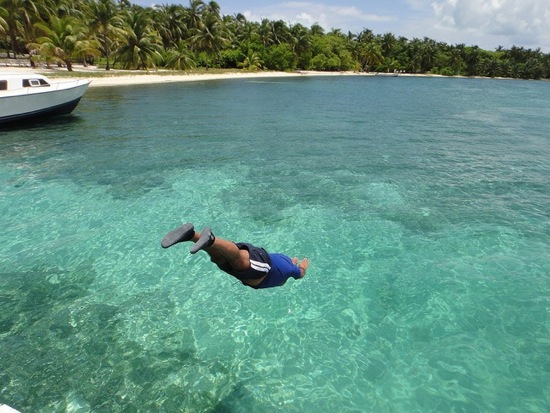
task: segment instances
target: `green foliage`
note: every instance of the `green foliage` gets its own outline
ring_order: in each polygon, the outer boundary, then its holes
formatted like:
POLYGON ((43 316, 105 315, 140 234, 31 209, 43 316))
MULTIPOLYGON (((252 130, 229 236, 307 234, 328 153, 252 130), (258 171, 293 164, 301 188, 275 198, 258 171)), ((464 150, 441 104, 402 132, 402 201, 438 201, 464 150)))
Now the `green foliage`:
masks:
POLYGON ((326 56, 322 53, 317 53, 311 60, 309 69, 315 70, 318 71, 322 71, 327 70, 328 65, 327 64, 328 60, 326 56))
POLYGON ((352 56, 348 49, 348 42, 347 38, 336 33, 331 33, 327 35, 314 35, 312 38, 312 45, 313 57, 310 62, 311 68, 315 70, 328 70, 333 71, 344 70, 352 70, 355 66, 353 57, 352 56))
POLYGON ((196 59, 197 67, 202 67, 207 69, 211 67, 212 67, 211 60, 209 56, 204 52, 199 52, 197 53, 196 54, 196 59))
POLYGON ((439 71, 439 75, 440 74, 444 76, 452 76, 456 75, 452 68, 448 67, 444 67, 439 71))
POLYGON ((220 66, 223 68, 233 69, 238 67, 238 65, 242 59, 243 54, 240 49, 226 49, 221 52, 220 59, 220 66))
POLYGON ((244 15, 222 16, 217 1, 189 0, 187 7, 180 4, 165 4, 148 7, 137 6, 128 0, 1 0, 0 5, 0 47, 4 47, 9 57, 29 53, 32 61, 41 61, 47 64, 61 63, 71 70, 73 62, 85 62, 99 57, 109 71, 112 61, 115 66, 130 69, 147 69, 158 65, 184 70, 194 67, 210 67, 282 70, 306 69, 340 71, 355 70, 392 72, 396 70, 412 73, 433 73, 452 75, 525 78, 529 79, 550 78, 550 55, 534 50, 514 46, 509 49, 499 48, 495 51, 483 50, 476 46, 450 45, 427 38, 412 40, 389 33, 378 35, 367 29, 359 33, 344 35, 338 28, 327 32, 318 24, 307 27, 300 24, 289 25, 283 21, 265 19, 260 22, 247 21, 244 15))
POLYGON ((265 63, 266 68, 270 70, 284 71, 288 71, 295 70, 297 62, 297 57, 292 48, 289 44, 285 43, 280 43, 282 44, 275 45, 268 48, 266 52, 265 63))

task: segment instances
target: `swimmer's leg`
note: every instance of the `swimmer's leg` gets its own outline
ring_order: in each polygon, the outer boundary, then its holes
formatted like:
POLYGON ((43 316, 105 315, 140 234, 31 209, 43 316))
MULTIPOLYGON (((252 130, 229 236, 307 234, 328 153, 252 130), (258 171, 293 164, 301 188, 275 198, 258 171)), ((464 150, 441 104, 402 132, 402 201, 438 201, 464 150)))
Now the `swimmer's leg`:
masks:
POLYGON ((199 238, 191 248, 190 250, 191 254, 193 254, 197 253, 200 249, 205 249, 213 245, 215 240, 215 236, 212 233, 211 229, 207 227, 201 233, 199 238))
POLYGON ((220 265, 227 263, 234 269, 238 271, 243 271, 250 268, 250 258, 249 253, 246 249, 240 250, 234 242, 230 241, 214 236, 210 228, 205 228, 201 233, 199 237, 195 236, 192 240, 196 243, 190 250, 191 254, 195 254, 202 249, 210 255, 212 261, 220 265))

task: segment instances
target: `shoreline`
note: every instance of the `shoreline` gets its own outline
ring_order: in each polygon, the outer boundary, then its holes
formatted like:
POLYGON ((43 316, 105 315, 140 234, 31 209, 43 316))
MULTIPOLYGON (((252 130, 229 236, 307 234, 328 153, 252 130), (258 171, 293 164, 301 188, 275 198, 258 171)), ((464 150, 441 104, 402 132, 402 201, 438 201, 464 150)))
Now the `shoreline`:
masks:
POLYGON ((69 72, 64 68, 60 69, 56 68, 39 68, 8 66, 0 66, 0 73, 25 73, 32 72, 49 77, 53 81, 65 81, 77 79, 86 79, 91 80, 90 87, 122 86, 152 84, 171 82, 190 82, 214 80, 243 79, 255 79, 278 78, 306 76, 375 76, 375 73, 335 72, 296 71, 292 72, 264 71, 250 72, 228 71, 224 73, 191 73, 157 70, 148 72, 125 70, 115 70, 107 71, 100 69, 75 65, 73 72, 69 72))
MULTIPOLYGON (((69 72, 64 68, 36 68, 16 66, 0 66, 0 73, 24 73, 32 72, 47 76, 53 81, 67 81, 77 79, 86 79, 91 80, 90 87, 109 87, 154 84, 173 82, 190 82, 214 80, 245 79, 255 79, 278 78, 308 76, 338 76, 391 77, 457 78, 470 78, 462 76, 447 76, 432 74, 422 74, 400 73, 396 77, 391 73, 363 72, 327 72, 298 70, 294 72, 260 71, 255 72, 237 71, 228 71, 224 73, 192 73, 157 70, 148 72, 116 69, 109 71, 91 66, 86 67, 79 65, 74 65, 74 72, 69 72), (66 78, 63 74, 67 74, 66 78)), ((496 77, 486 79, 505 80, 513 80, 513 79, 496 77)))

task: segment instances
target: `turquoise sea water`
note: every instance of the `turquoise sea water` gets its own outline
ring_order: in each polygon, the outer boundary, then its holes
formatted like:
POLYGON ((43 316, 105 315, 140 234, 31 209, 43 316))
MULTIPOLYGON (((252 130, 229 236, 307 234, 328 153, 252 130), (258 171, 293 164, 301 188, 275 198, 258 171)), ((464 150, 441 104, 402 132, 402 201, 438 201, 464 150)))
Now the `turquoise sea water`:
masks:
POLYGON ((550 401, 550 83, 467 79, 377 78, 343 77, 221 81, 89 89, 72 117, 51 123, 0 132, 0 401, 27 412, 548 412, 550 401), (209 225, 217 236, 262 245, 268 250, 312 259, 306 279, 289 281, 284 287, 257 291, 243 286, 211 264, 203 252, 191 257, 186 244, 162 251, 159 242, 168 230, 190 220, 199 228, 209 225))

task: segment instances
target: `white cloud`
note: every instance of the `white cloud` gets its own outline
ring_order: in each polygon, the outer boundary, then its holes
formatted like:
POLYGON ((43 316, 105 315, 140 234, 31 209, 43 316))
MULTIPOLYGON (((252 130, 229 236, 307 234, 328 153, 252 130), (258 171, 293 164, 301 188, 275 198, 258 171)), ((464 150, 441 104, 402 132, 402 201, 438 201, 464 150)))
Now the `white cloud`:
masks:
POLYGON ((406 0, 407 5, 408 4, 411 9, 416 10, 425 10, 430 5, 431 1, 429 0, 406 0))
POLYGON ((438 22, 433 27, 440 30, 467 33, 471 37, 481 40, 485 37, 501 42, 503 46, 508 47, 514 44, 550 49, 550 2, 546 0, 444 0, 442 1, 435 1, 431 4, 438 22))
POLYGON ((319 24, 326 29, 338 28, 343 30, 358 31, 362 30, 368 24, 374 22, 383 22, 396 20, 394 17, 367 13, 357 7, 351 6, 334 6, 309 2, 285 2, 270 6, 256 9, 253 12, 249 10, 242 13, 249 21, 259 21, 263 18, 267 18, 271 20, 281 20, 292 23, 300 23, 308 27, 315 23, 319 24))

